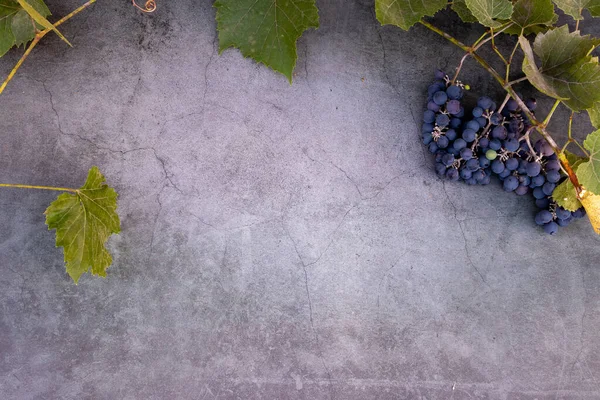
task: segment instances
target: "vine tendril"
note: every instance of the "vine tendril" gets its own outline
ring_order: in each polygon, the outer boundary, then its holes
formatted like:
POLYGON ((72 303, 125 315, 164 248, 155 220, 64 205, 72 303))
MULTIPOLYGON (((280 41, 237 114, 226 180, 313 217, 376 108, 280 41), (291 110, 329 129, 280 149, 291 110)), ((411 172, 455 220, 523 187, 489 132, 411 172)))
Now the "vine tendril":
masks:
POLYGON ((155 11, 157 7, 156 2, 155 0, 147 0, 144 5, 143 7, 137 4, 136 0, 132 0, 133 5, 140 10, 147 13, 150 13, 155 11))

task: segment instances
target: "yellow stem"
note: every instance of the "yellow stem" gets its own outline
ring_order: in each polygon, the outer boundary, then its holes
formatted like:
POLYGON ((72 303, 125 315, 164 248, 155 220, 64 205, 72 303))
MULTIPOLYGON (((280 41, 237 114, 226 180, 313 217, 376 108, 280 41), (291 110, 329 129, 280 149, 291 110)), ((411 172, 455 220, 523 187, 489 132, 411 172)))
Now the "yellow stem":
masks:
POLYGON ((67 188, 58 187, 42 186, 33 185, 11 184, 0 184, 0 187, 12 188, 33 189, 51 190, 54 191, 64 191, 76 193, 79 191, 77 189, 67 188))

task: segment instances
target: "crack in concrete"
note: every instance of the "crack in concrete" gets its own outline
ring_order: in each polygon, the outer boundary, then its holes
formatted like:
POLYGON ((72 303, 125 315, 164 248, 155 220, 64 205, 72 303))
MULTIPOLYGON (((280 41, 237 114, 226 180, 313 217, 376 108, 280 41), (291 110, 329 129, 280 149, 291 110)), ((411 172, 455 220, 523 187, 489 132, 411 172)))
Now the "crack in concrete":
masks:
POLYGON ((457 208, 451 199, 447 191, 446 186, 446 182, 442 180, 442 187, 448 201, 453 208, 454 216, 459 226, 460 231, 463 239, 464 245, 465 254, 470 265, 477 273, 480 277, 483 283, 487 286, 491 288, 480 271, 475 264, 472 259, 468 247, 468 243, 462 222, 462 221, 458 219, 457 212, 457 208))

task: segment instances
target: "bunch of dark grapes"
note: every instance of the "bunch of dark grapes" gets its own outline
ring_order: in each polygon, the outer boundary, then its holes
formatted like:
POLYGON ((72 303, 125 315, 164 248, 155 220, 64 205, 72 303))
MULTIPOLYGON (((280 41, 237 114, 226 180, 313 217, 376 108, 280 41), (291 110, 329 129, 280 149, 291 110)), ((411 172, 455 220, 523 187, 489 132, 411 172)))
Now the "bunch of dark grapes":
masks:
MULTIPOLYGON (((582 208, 572 213, 557 205, 552 199, 552 193, 563 178, 560 172, 560 164, 551 147, 543 140, 539 140, 532 147, 528 134, 531 124, 514 99, 510 99, 498 109, 497 104, 489 97, 481 97, 470 113, 470 119, 465 122, 465 108, 461 101, 468 87, 459 81, 452 83, 446 74, 438 70, 435 75, 435 81, 429 86, 427 109, 423 114, 422 136, 423 142, 435 157, 435 169, 438 175, 452 181, 463 181, 470 185, 488 185, 493 175, 499 177, 505 191, 523 195, 532 193, 540 210, 534 219, 548 234, 555 234, 560 226, 567 226, 572 219, 581 218, 586 214, 582 208)), ((532 113, 536 109, 535 99, 528 99, 525 104, 532 113)))

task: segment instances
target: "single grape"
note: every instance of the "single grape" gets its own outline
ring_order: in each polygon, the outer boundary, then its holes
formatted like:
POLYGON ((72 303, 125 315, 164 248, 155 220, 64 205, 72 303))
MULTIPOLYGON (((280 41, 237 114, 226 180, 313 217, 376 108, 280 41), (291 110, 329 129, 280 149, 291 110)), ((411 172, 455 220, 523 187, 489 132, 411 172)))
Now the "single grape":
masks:
POLYGON ((435 103, 436 102, 430 101, 429 101, 427 105, 427 109, 437 113, 438 112, 440 111, 440 106, 435 103))
POLYGON ((445 136, 451 141, 453 141, 456 139, 457 135, 456 131, 453 129, 449 129, 445 132, 445 136))
POLYGON ((465 139, 459 138, 455 140, 453 144, 454 149, 459 150, 460 150, 466 147, 467 145, 466 141, 464 140, 465 139))
POLYGON ((516 194, 521 196, 527 194, 529 191, 529 187, 527 186, 519 185, 515 191, 516 194))
POLYGON ((463 118, 465 114, 465 111, 463 107, 462 106, 460 110, 455 116, 458 118, 463 118))
POLYGON ((534 147, 535 151, 542 155, 547 157, 555 153, 554 152, 554 151, 550 145, 544 139, 540 139, 535 143, 534 147))
POLYGON ((437 91, 433 96, 433 102, 439 106, 441 106, 445 104, 448 99, 448 96, 445 91, 437 91))
POLYGON ((545 194, 542 188, 543 187, 537 187, 533 189, 533 196, 537 199, 542 199, 547 197, 548 195, 545 194))
POLYGON ((487 175, 477 183, 481 184, 479 185, 488 185, 491 181, 491 177, 487 175))
POLYGON ((478 98, 477 106, 483 109, 484 110, 490 109, 493 103, 492 99, 486 96, 485 96, 478 98))
POLYGON ((477 118, 482 117, 482 116, 484 112, 483 108, 482 108, 478 106, 474 108, 472 112, 473 117, 477 118))
POLYGON ((472 171, 472 172, 478 170, 480 166, 479 164, 479 160, 475 158, 470 158, 466 163, 467 170, 468 169, 472 171))
POLYGON ((466 127, 466 128, 471 129, 476 132, 480 129, 480 127, 479 123, 475 120, 471 120, 467 122, 466 127))
POLYGON ((451 85, 446 89, 447 97, 454 100, 458 100, 462 98, 463 94, 462 88, 459 88, 461 87, 455 85, 451 85))
POLYGON ((439 149, 436 142, 431 142, 428 147, 430 153, 435 154, 439 149))
POLYGON ((492 136, 494 139, 505 140, 507 137, 507 133, 506 128, 503 127, 505 126, 500 125, 495 127, 492 130, 492 136))
POLYGON ((577 211, 572 212, 572 217, 576 219, 583 218, 586 214, 586 212, 584 208, 583 207, 576 210, 577 211))
POLYGON ((542 187, 543 192, 548 196, 551 196, 556 186, 555 184, 550 182, 546 182, 542 187))
POLYGON ((471 178, 472 176, 472 171, 471 171, 467 168, 462 168, 460 171, 460 177, 465 180, 467 180, 471 178))
POLYGON ((489 161, 495 160, 497 156, 497 152, 494 150, 488 150, 485 155, 487 160, 491 160, 489 161))
POLYGON ((558 219, 555 221, 560 227, 564 227, 569 225, 572 220, 572 218, 570 215, 568 218, 564 219, 558 219))
POLYGON ((461 105, 459 101, 457 100, 451 100, 447 102, 446 107, 446 111, 451 114, 454 115, 460 114, 459 113, 461 109, 461 105))
POLYGON ((547 171, 546 175, 546 179, 547 181, 552 183, 556 183, 560 180, 561 176, 559 171, 553 170, 549 170, 551 171, 547 171))
POLYGON ((536 176, 531 179, 531 183, 533 186, 534 187, 539 187, 543 186, 546 181, 544 176, 543 175, 539 175, 537 176, 536 176))
POLYGON ((422 133, 423 144, 427 145, 433 141, 433 135, 430 133, 424 133, 423 135, 422 133))
POLYGON ((524 159, 520 159, 519 162, 519 166, 517 170, 518 173, 521 174, 526 174, 527 172, 527 167, 529 163, 528 161, 524 159))
POLYGON ((518 105, 517 101, 511 98, 511 99, 508 100, 505 106, 505 109, 511 112, 513 112, 517 110, 518 109, 518 105))
POLYGON ((571 212, 567 210, 562 207, 557 207, 555 211, 556 215, 558 219, 566 219, 571 217, 571 212))
POLYGON ((480 117, 476 118, 476 120, 478 123, 480 127, 480 128, 484 128, 487 124, 487 119, 484 117, 480 117))
POLYGON ((462 122, 460 118, 457 118, 453 117, 452 119, 451 117, 450 125, 449 123, 450 128, 455 129, 459 128, 461 126, 462 122))
POLYGON ((509 176, 511 175, 511 171, 505 169, 497 175, 501 180, 503 180, 509 176))
POLYGON ((449 146, 449 139, 445 136, 443 135, 438 138, 437 143, 438 147, 443 149, 449 146))
POLYGON ((533 98, 531 98, 527 100, 526 99, 525 104, 530 111, 534 111, 537 107, 537 103, 535 99, 533 98))
POLYGON ((554 222, 549 222, 543 226, 543 228, 545 232, 551 235, 553 235, 557 233, 559 228, 558 224, 554 222))
POLYGON ((441 176, 445 176, 446 172, 446 168, 447 169, 445 165, 441 163, 436 163, 435 168, 436 173, 441 176))
POLYGON ((441 163, 443 157, 445 153, 439 152, 437 152, 434 157, 436 162, 439 163, 441 163))
POLYGON ((498 125, 502 124, 504 117, 499 113, 495 113, 490 116, 490 122, 494 125, 498 125))
POLYGON ((486 176, 486 175, 482 170, 478 170, 474 172, 473 171, 472 178, 476 179, 477 183, 480 183, 486 176))
POLYGON ((437 80, 428 87, 428 96, 432 96, 437 92, 441 90, 445 90, 446 89, 446 85, 444 81, 442 80, 437 80))
POLYGON ((518 180, 515 176, 511 175, 504 180, 503 185, 504 190, 508 192, 512 192, 513 191, 519 187, 519 183, 518 180))
POLYGON ((447 126, 449 124, 450 120, 449 116, 445 114, 438 114, 435 121, 438 126, 443 128, 447 126))
POLYGON ((450 166, 454 163, 455 159, 454 155, 450 154, 445 154, 442 159, 442 163, 446 166, 450 166))
POLYGON ((523 186, 529 186, 531 182, 531 178, 525 175, 519 175, 518 179, 519 179, 520 184, 523 186))
POLYGON ((446 173, 446 177, 450 180, 452 181, 456 181, 459 180, 459 173, 457 169, 453 168, 449 168, 446 173))
POLYGON ((476 138, 476 131, 468 128, 464 130, 462 134, 462 138, 467 142, 469 143, 474 141, 476 138))
POLYGON ((489 143, 489 148, 496 151, 500 150, 502 146, 500 140, 496 139, 491 139, 489 143))
POLYGON ((443 80, 446 76, 445 72, 439 69, 438 69, 434 72, 434 76, 436 79, 440 79, 443 80))
POLYGON ((471 149, 467 148, 464 148, 460 150, 460 156, 463 160, 467 161, 473 158, 473 153, 471 149))
POLYGON ((434 125, 431 123, 423 123, 421 131, 424 133, 431 133, 434 129, 434 125))
POLYGON ((547 210, 541 210, 536 214, 535 219, 536 224, 541 225, 543 225, 552 221, 553 220, 553 216, 551 212, 547 210))
POLYGON ((513 133, 519 133, 519 121, 515 119, 511 119, 508 124, 507 131, 513 133))
POLYGON ((423 117, 423 121, 426 123, 432 123, 435 121, 436 117, 434 112, 430 110, 426 110, 424 113, 423 117))
POLYGON ((512 152, 517 152, 519 148, 520 145, 518 140, 516 139, 508 139, 503 142, 504 147, 507 151, 512 152))
POLYGON ((546 162, 545 166, 544 166, 546 171, 559 171, 560 169, 560 163, 558 160, 554 159, 546 162))
POLYGON ((528 176, 533 177, 537 176, 540 174, 541 170, 541 165, 536 162, 532 162, 527 164, 526 168, 526 172, 528 176))
POLYGON ((483 148, 487 148, 489 145, 489 139, 484 137, 483 137, 479 139, 479 146, 483 148))
POLYGON ((497 159, 493 161, 491 165, 491 168, 494 173, 498 174, 502 173, 505 169, 505 165, 504 164, 501 160, 497 159))
POLYGON ((513 171, 517 169, 519 164, 518 159, 514 158, 510 158, 506 160, 505 165, 505 166, 508 170, 513 171))

